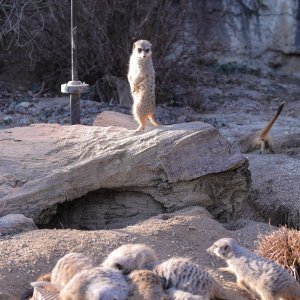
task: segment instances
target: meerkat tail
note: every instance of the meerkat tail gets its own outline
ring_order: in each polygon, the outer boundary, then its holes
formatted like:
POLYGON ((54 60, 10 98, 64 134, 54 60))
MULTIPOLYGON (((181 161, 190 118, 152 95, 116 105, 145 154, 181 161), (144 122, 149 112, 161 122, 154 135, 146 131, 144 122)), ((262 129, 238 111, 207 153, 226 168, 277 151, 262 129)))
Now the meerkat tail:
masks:
POLYGON ((31 286, 34 287, 39 287, 47 289, 49 291, 54 291, 59 292, 62 288, 63 287, 57 284, 54 284, 50 282, 46 281, 37 281, 35 282, 31 282, 31 286))
POLYGON ((263 139, 264 140, 268 134, 272 127, 275 122, 280 114, 285 104, 285 102, 282 102, 278 108, 277 112, 276 113, 272 118, 267 124, 263 130, 261 131, 260 135, 261 139, 263 139))
POLYGON ((148 117, 150 121, 154 126, 158 126, 159 128, 160 125, 155 119, 153 114, 150 114, 148 117))

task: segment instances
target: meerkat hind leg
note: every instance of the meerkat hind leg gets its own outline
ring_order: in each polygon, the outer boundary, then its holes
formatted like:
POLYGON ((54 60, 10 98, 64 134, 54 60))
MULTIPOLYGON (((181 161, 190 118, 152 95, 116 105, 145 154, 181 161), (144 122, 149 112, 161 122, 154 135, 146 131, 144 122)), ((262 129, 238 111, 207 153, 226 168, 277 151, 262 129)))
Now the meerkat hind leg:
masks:
POLYGON ((150 114, 148 117, 152 125, 153 124, 155 126, 159 127, 160 125, 155 119, 153 114, 150 114))
POLYGON ((143 131, 145 128, 147 120, 147 116, 137 116, 137 118, 136 118, 139 124, 139 127, 134 131, 138 132, 143 131))

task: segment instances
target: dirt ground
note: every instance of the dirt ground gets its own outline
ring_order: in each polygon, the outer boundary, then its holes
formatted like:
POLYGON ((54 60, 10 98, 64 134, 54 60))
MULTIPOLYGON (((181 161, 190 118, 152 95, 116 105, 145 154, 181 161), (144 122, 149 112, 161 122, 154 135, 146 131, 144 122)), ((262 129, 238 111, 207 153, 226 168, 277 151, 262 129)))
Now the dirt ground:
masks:
MULTIPOLYGON (((83 252, 93 257, 99 262, 114 248, 125 243, 146 243, 155 249, 160 259, 165 259, 172 256, 187 256, 193 258, 219 281, 226 285, 234 287, 234 278, 217 271, 217 267, 224 266, 223 262, 209 256, 205 250, 216 240, 222 237, 232 237, 238 240, 242 245, 252 249, 259 233, 263 233, 272 229, 267 222, 263 223, 263 219, 258 211, 246 202, 240 220, 223 225, 212 219, 204 209, 198 208, 192 208, 171 214, 156 216, 132 226, 113 230, 82 231, 69 229, 61 230, 38 230, 10 236, 0 236, 0 292, 5 292, 11 294, 13 299, 19 299, 20 295, 39 274, 50 271, 59 258, 70 251, 83 252)), ((158 120, 163 124, 196 121, 200 120, 211 124, 219 128, 222 134, 233 143, 242 135, 252 131, 261 129, 274 113, 282 100, 286 100, 286 105, 280 117, 272 130, 272 134, 275 140, 290 133, 300 133, 300 102, 298 98, 300 87, 297 81, 288 80, 284 78, 262 78, 251 75, 241 74, 234 74, 229 76, 222 74, 217 76, 203 73, 202 83, 199 87, 198 97, 201 104, 198 108, 186 107, 177 102, 173 106, 159 105, 157 111, 158 120)), ((0 101, 0 128, 7 128, 17 126, 26 126, 31 123, 46 122, 57 122, 63 124, 68 123, 68 98, 45 98, 34 99, 29 97, 24 100, 12 100, 0 101)), ((83 101, 83 118, 85 123, 90 125, 97 114, 104 110, 114 110, 130 113, 130 108, 119 107, 87 101, 83 101)), ((281 175, 273 171, 268 175, 272 177, 281 175)), ((290 179, 288 175, 283 178, 288 182, 290 179)), ((299 195, 294 194, 294 199, 299 199, 299 195)), ((262 191, 265 186, 258 186, 262 191)))
POLYGON ((163 260, 173 256, 183 256, 191 257, 218 280, 228 286, 235 287, 232 283, 233 279, 217 271, 217 267, 225 266, 223 262, 211 257, 206 253, 206 249, 216 240, 223 237, 232 237, 238 240, 244 246, 252 248, 258 233, 264 233, 270 230, 270 226, 263 223, 249 222, 244 228, 234 231, 229 231, 211 217, 204 209, 197 207, 186 209, 176 213, 159 215, 135 225, 118 230, 79 231, 75 230, 37 230, 9 237, 3 237, 1 241, 0 271, 1 277, 0 290, 18 297, 40 273, 49 272, 59 258, 70 251, 86 253, 94 258, 97 262, 101 262, 106 255, 114 248, 125 243, 145 243, 155 249, 159 258, 163 260))

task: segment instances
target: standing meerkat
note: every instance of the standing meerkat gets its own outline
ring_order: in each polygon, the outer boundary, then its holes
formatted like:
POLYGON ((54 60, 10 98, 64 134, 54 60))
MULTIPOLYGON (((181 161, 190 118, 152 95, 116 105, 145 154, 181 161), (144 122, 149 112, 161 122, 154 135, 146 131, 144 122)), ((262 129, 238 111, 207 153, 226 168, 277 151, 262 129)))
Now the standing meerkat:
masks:
POLYGON ((133 44, 133 50, 130 58, 128 76, 128 80, 130 85, 131 93, 133 100, 133 115, 135 119, 139 124, 139 126, 136 131, 140 131, 144 130, 148 118, 152 124, 156 126, 159 126, 154 117, 155 111, 155 73, 152 60, 151 42, 144 40, 139 40, 133 44))
POLYGON ((129 278, 131 284, 131 288, 132 292, 129 298, 131 300, 169 300, 163 288, 162 282, 160 278, 157 274, 152 271, 148 270, 136 270, 130 273, 129 278))
POLYGON ((124 276, 118 271, 101 267, 96 267, 91 269, 87 269, 75 275, 68 283, 59 293, 59 300, 126 300, 128 295, 129 290, 129 286, 124 276))
POLYGON ((256 297, 258 295, 261 300, 300 300, 300 284, 285 270, 275 263, 262 257, 247 249, 240 246, 234 239, 228 238, 222 238, 214 243, 207 251, 209 254, 214 255, 226 261, 228 266, 225 268, 220 268, 220 270, 234 274, 239 287, 246 290, 251 293, 256 297))
POLYGON ((282 102, 278 108, 277 112, 267 124, 263 130, 252 133, 247 135, 248 136, 243 137, 238 141, 239 147, 241 152, 245 153, 252 152, 259 150, 260 154, 271 153, 275 153, 272 143, 272 141, 269 135, 270 130, 280 114, 286 102, 282 102))
POLYGON ((196 299, 199 295, 198 299, 207 300, 214 298, 231 300, 232 299, 238 300, 239 299, 245 299, 241 297, 234 291, 226 289, 219 285, 209 273, 205 271, 198 265, 194 263, 188 258, 179 257, 177 258, 171 258, 154 267, 154 271, 162 278, 164 289, 172 291, 174 299, 179 299, 180 295, 184 296, 188 299, 196 299), (180 291, 190 293, 184 295, 180 291), (173 289, 180 290, 176 291, 173 289))
POLYGON ((158 261, 157 257, 153 249, 148 246, 144 244, 125 244, 112 251, 103 262, 101 266, 108 268, 116 269, 124 274, 128 274, 134 270, 147 268, 154 264, 158 261))

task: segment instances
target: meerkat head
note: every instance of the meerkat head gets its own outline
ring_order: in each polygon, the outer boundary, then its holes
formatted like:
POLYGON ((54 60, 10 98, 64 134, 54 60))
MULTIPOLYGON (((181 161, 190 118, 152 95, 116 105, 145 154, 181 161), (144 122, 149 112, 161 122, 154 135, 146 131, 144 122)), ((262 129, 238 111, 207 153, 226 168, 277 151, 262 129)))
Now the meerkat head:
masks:
POLYGON ((133 44, 133 52, 138 58, 142 59, 146 59, 150 57, 151 57, 152 53, 151 49, 152 45, 149 41, 145 40, 139 40, 133 44))
POLYGON ((124 274, 128 274, 131 272, 134 265, 134 258, 130 256, 126 256, 124 257, 115 255, 111 255, 106 261, 105 260, 102 264, 105 268, 114 269, 119 271, 124 274))
POLYGON ((211 247, 207 249, 207 252, 212 255, 214 255, 224 260, 231 258, 234 254, 239 246, 235 240, 231 238, 222 238, 215 242, 211 247))

